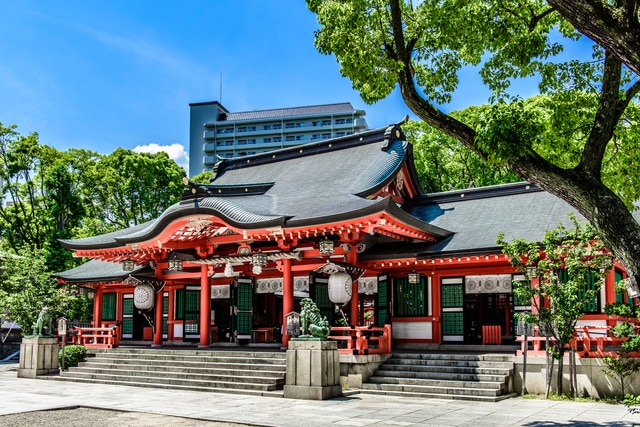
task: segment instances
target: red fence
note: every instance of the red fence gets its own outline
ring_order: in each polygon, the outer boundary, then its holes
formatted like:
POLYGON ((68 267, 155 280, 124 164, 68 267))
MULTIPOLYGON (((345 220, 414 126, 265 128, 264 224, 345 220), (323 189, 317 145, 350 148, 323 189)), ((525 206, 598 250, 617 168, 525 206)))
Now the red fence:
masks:
POLYGON ((391 353, 391 325, 386 325, 383 327, 374 327, 370 326, 357 327, 353 326, 349 327, 331 327, 331 334, 328 338, 335 339, 338 343, 338 351, 343 354, 363 355, 372 354, 382 354, 391 353))
MULTIPOLYGON (((628 339, 615 337, 611 335, 610 326, 582 326, 576 328, 573 339, 568 346, 575 349, 577 356, 588 358, 600 357, 609 355, 616 356, 619 352, 620 345, 628 339)), ((545 347, 547 338, 539 335, 537 328, 534 336, 527 336, 527 354, 533 356, 540 356, 544 355, 546 351, 545 347)), ((521 342, 521 349, 516 353, 521 356, 525 348, 524 336, 520 336, 516 339, 521 342)), ((553 344, 556 340, 549 336, 549 345, 553 344)), ((634 353, 633 357, 639 357, 640 353, 634 353)))
POLYGON ((58 338, 64 339, 66 345, 75 344, 82 345, 89 348, 116 348, 119 344, 119 337, 117 329, 117 326, 105 326, 103 327, 73 327, 66 336, 58 338))

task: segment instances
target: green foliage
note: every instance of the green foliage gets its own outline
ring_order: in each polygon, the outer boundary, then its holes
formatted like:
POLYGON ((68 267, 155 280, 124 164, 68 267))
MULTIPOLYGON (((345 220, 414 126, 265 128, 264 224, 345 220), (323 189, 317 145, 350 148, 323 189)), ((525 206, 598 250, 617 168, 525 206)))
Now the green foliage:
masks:
POLYGON ((163 152, 154 154, 139 153, 119 148, 111 154, 100 158, 83 176, 85 189, 90 199, 95 200, 94 204, 88 207, 90 216, 111 224, 118 228, 124 228, 142 223, 158 217, 166 208, 178 201, 183 188, 182 179, 185 175, 184 169, 179 166, 163 152))
POLYGON ((630 304, 622 302, 616 302, 610 303, 605 305, 604 310, 605 314, 610 316, 633 317, 634 313, 634 308, 630 304))
MULTIPOLYGON (((612 264, 612 257, 604 249, 594 228, 588 224, 581 223, 575 216, 570 216, 574 228, 568 229, 562 223, 555 229, 547 231, 541 242, 528 242, 523 239, 515 239, 509 243, 505 241, 503 233, 497 238, 497 242, 502 248, 503 253, 509 255, 511 264, 525 275, 527 282, 515 282, 514 294, 521 299, 532 301, 533 312, 522 316, 526 322, 538 325, 545 334, 553 338, 552 344, 547 350, 553 358, 559 360, 558 368, 561 372, 564 353, 573 337, 577 320, 584 314, 585 303, 593 299, 598 292, 612 264), (537 278, 537 285, 532 285, 529 281, 537 278)), ((561 382, 558 382, 558 393, 562 393, 561 382)))
POLYGON ((625 397, 626 391, 626 386, 632 376, 640 370, 640 361, 634 358, 628 357, 625 353, 621 353, 617 357, 611 356, 605 356, 601 358, 607 367, 602 370, 605 374, 615 379, 621 385, 621 395, 625 397))
POLYGON ((568 229, 562 224, 555 229, 547 231, 542 242, 528 242, 523 239, 515 239, 509 243, 504 240, 504 235, 500 235, 497 240, 504 253, 510 256, 511 264, 524 273, 528 279, 539 278, 539 286, 529 286, 522 284, 514 287, 514 291, 518 297, 532 301, 536 312, 527 315, 525 321, 539 325, 551 325, 549 331, 557 341, 556 358, 564 354, 564 349, 572 339, 577 319, 583 315, 584 303, 593 298, 598 291, 612 263, 611 255, 605 251, 594 228, 588 224, 580 223, 575 216, 570 216, 574 228, 568 229), (591 289, 588 285, 594 277, 596 286, 591 289), (559 273, 566 270, 566 275, 559 273), (546 300, 548 305, 542 304, 546 300))
MULTIPOLYGON (((86 361, 87 353, 87 348, 81 345, 68 345, 64 347, 64 365, 65 369, 78 366, 79 363, 86 361)), ((58 355, 59 366, 62 366, 62 362, 63 350, 61 349, 58 355)))
POLYGON ((190 178, 190 181, 197 183, 205 184, 209 184, 213 175, 213 171, 203 171, 203 172, 190 178))
MULTIPOLYGON (((428 126, 423 122, 410 121, 403 127, 408 139, 413 145, 414 161, 418 175, 424 190, 429 193, 514 182, 521 180, 516 175, 504 168, 491 165, 475 153, 456 140, 428 126)), ((477 116, 475 107, 456 113, 460 116, 477 116)))
POLYGON ((631 414, 635 414, 640 413, 640 395, 638 395, 626 394, 623 400, 623 404, 628 408, 628 410, 631 414))
POLYGON ((6 317, 17 322, 21 326, 23 335, 31 335, 33 331, 33 325, 43 307, 48 307, 54 319, 60 316, 65 296, 63 291, 57 288, 56 284, 46 269, 44 250, 31 251, 26 247, 19 250, 18 255, 6 254, 1 258, 3 267, 0 273, 0 313, 6 314, 6 317))
POLYGON ((634 332, 634 327, 632 324, 625 322, 615 325, 610 328, 610 334, 613 336, 618 338, 631 336, 634 332))
POLYGON ((464 72, 475 69, 494 94, 494 99, 503 99, 513 79, 541 75, 542 79, 541 89, 548 92, 569 86, 584 87, 593 83, 594 66, 588 62, 549 60, 563 52, 565 41, 578 39, 579 34, 557 14, 551 13, 548 5, 542 0, 490 2, 455 0, 443 2, 422 2, 400 1, 399 8, 402 14, 402 27, 405 46, 399 46, 393 35, 390 2, 378 0, 323 1, 318 0, 307 0, 307 6, 316 16, 321 28, 315 32, 315 45, 322 54, 335 54, 342 75, 349 78, 366 102, 372 103, 389 95, 398 81, 398 72, 404 68, 399 53, 404 48, 411 56, 411 70, 416 84, 428 101, 443 105, 451 100, 464 72))

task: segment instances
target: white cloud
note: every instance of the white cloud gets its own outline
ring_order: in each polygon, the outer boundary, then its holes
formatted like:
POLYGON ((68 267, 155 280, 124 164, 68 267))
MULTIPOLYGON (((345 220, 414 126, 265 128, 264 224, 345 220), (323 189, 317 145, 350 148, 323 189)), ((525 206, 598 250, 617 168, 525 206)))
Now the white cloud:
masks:
POLYGON ((187 171, 189 162, 188 154, 183 145, 177 143, 169 145, 161 145, 154 143, 144 145, 140 145, 136 146, 133 150, 134 152, 139 153, 144 152, 154 154, 162 151, 167 153, 171 159, 173 159, 178 165, 182 167, 187 171))

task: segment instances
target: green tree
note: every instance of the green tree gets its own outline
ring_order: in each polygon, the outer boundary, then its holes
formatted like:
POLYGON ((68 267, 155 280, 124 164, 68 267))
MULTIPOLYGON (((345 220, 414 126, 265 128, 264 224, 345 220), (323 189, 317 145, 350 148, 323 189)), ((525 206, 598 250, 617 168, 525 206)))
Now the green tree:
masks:
POLYGON ((422 122, 411 121, 402 128, 407 135, 408 140, 412 142, 414 161, 419 178, 424 190, 429 193, 500 184, 520 181, 519 177, 504 167, 496 167, 490 164, 458 141, 445 135, 422 122))
MULTIPOLYGON (((163 152, 154 154, 146 153, 138 153, 118 147, 113 153, 101 158, 83 177, 85 190, 89 193, 88 198, 94 202, 88 209, 89 216, 107 224, 107 229, 101 231, 111 231, 118 228, 124 228, 142 223, 158 217, 167 208, 178 201, 183 188, 182 179, 186 172, 163 152)), ((89 225, 96 226, 95 222, 90 221, 89 225)))
POLYGON ((54 319, 63 316, 72 319, 85 320, 90 314, 87 298, 72 291, 58 286, 46 266, 46 254, 44 250, 38 249, 33 250, 25 246, 19 249, 17 254, 5 254, 1 257, 2 267, 0 274, 0 312, 3 317, 13 320, 21 326, 23 335, 31 335, 33 331, 33 326, 42 308, 47 307, 54 319))
POLYGON ((588 224, 583 224, 572 216, 573 228, 569 229, 562 224, 553 230, 549 230, 541 242, 528 242, 523 239, 515 239, 511 242, 506 242, 502 234, 498 237, 497 242, 509 257, 512 265, 525 274, 528 282, 514 282, 514 293, 522 299, 531 301, 533 311, 523 317, 526 322, 538 325, 541 331, 552 338, 551 345, 547 350, 554 359, 558 360, 557 392, 562 395, 563 361, 565 352, 574 335, 577 321, 584 313, 586 304, 593 303, 606 275, 612 264, 612 259, 603 246, 594 228, 588 224), (538 283, 529 283, 533 278, 538 278, 538 283))
POLYGON ((611 52, 637 74, 640 74, 640 30, 638 9, 639 5, 637 1, 627 0, 622 1, 600 0, 547 0, 549 4, 579 31, 611 52))
MULTIPOLYGON (((405 103, 420 119, 494 164, 507 166, 519 176, 568 202, 594 225, 606 246, 610 247, 627 268, 629 284, 637 286, 640 280, 640 226, 630 213, 631 197, 638 194, 638 181, 619 170, 614 182, 627 187, 627 194, 607 179, 606 160, 620 156, 637 165, 640 151, 631 136, 618 146, 618 134, 635 135, 637 108, 632 102, 640 89, 636 74, 628 72, 608 42, 594 50, 594 60, 582 61, 577 58, 559 59, 565 44, 581 37, 565 18, 573 13, 568 6, 561 16, 543 0, 470 1, 466 0, 449 0, 438 2, 421 2, 390 0, 307 0, 308 7, 316 14, 321 28, 315 33, 315 43, 321 53, 336 55, 342 75, 349 78, 366 102, 374 102, 388 96, 397 85, 405 103), (454 117, 437 108, 455 97, 461 71, 475 67, 491 92, 493 104, 485 108, 477 121, 454 117), (540 78, 539 91, 549 97, 546 105, 516 99, 508 92, 515 78, 540 78), (561 129, 553 130, 547 111, 555 112, 551 118, 561 123, 561 129)), ((636 2, 619 2, 621 8, 637 22, 636 2)), ((600 27, 602 33, 620 33, 609 20, 600 27)), ((579 1, 585 9, 588 3, 611 5, 610 1, 596 2, 579 1)), ((606 12, 613 16, 619 10, 612 6, 606 12)))
POLYGON ((72 265, 71 254, 59 245, 57 239, 71 237, 72 228, 79 225, 85 213, 83 197, 77 168, 83 158, 79 150, 61 152, 51 147, 40 144, 37 132, 25 137, 19 134, 15 125, 5 127, 0 124, 0 176, 4 198, 4 202, 0 208, 1 235, 5 248, 15 254, 26 244, 32 249, 47 249, 47 264, 50 270, 59 271, 72 265))

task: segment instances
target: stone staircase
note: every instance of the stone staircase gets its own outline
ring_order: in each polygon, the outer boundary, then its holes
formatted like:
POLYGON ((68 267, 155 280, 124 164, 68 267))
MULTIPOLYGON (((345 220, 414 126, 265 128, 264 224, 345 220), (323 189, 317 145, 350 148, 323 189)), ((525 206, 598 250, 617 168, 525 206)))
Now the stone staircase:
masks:
POLYGON ((282 352, 175 350, 165 349, 138 349, 118 348, 98 353, 79 365, 61 373, 58 380, 107 384, 115 384, 159 388, 230 393, 282 397, 286 371, 286 354, 282 352))
POLYGON ((495 402, 512 396, 512 376, 514 372, 513 356, 504 354, 443 354, 421 353, 395 353, 362 385, 362 392, 389 395, 462 400, 490 401, 495 402))

